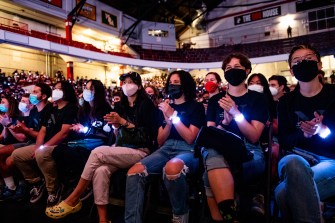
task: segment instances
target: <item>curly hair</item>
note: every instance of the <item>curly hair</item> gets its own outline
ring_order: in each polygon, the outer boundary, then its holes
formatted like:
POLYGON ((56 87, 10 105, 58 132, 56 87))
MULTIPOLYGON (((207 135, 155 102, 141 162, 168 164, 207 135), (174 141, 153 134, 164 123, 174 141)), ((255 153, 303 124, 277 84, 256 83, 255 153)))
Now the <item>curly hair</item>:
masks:
POLYGON ((251 70, 248 72, 250 73, 252 69, 251 63, 248 57, 245 55, 241 53, 233 53, 229 55, 223 60, 222 67, 222 68, 225 72, 227 64, 234 58, 238 59, 240 60, 240 64, 247 69, 251 70))
POLYGON ((184 94, 186 102, 187 101, 194 100, 196 97, 196 84, 193 78, 190 73, 183 70, 177 70, 179 71, 174 71, 170 73, 167 79, 165 87, 165 93, 168 94, 168 89, 170 82, 171 76, 175 74, 176 74, 179 76, 181 84, 181 88, 184 94))

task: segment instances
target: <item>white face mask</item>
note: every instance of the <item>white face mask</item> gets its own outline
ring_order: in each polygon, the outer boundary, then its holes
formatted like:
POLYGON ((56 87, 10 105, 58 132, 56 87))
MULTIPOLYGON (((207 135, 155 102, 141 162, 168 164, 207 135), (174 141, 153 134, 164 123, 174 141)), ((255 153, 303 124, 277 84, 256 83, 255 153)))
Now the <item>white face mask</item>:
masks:
POLYGON ((56 89, 52 91, 52 99, 53 101, 57 101, 63 98, 64 95, 62 90, 58 89, 56 89))
POLYGON ((274 87, 270 86, 269 89, 272 95, 275 96, 278 94, 278 89, 274 87))
POLYGON ((84 89, 83 94, 83 96, 84 100, 88 102, 93 101, 94 97, 94 95, 93 91, 86 89, 84 89))
POLYGON ((139 87, 135 84, 132 83, 128 84, 123 84, 122 87, 123 93, 127 96, 132 96, 137 92, 138 88, 139 87))
POLYGON ((19 102, 19 106, 18 107, 20 111, 24 113, 28 111, 29 110, 28 105, 28 104, 21 102, 19 102))
POLYGON ((262 93, 263 93, 264 89, 264 87, 260 85, 256 84, 252 84, 254 85, 249 85, 248 88, 250 90, 256 91, 262 93))

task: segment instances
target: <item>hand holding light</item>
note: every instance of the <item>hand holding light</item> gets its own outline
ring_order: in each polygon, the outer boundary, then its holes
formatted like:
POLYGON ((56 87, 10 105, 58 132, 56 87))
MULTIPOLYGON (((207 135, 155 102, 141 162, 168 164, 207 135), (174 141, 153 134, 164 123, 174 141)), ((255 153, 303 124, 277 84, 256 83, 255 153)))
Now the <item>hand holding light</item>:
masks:
POLYGON ((322 122, 324 117, 316 112, 314 112, 314 114, 315 118, 314 118, 310 121, 303 121, 298 124, 300 124, 300 128, 303 132, 305 137, 308 138, 312 137, 312 136, 317 134, 322 138, 326 138, 329 134, 330 136, 331 132, 329 128, 325 125, 322 122))

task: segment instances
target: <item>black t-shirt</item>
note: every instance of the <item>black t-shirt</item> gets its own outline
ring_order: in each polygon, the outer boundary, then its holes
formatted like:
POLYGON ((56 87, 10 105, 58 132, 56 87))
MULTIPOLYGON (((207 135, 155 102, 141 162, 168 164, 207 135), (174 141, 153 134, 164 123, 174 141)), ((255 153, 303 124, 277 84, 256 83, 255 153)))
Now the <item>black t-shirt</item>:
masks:
POLYGON ((82 108, 79 112, 79 118, 78 116, 79 123, 83 125, 84 126, 89 128, 89 132, 85 134, 80 134, 76 137, 81 138, 101 138, 107 141, 104 142, 108 142, 108 138, 109 134, 108 132, 103 131, 103 127, 108 123, 104 120, 104 116, 112 111, 112 109, 106 102, 106 105, 99 108, 99 112, 97 112, 96 117, 90 117, 90 115, 85 113, 82 108))
MULTIPOLYGON (((171 107, 178 112, 178 118, 179 116, 181 122, 187 127, 191 125, 198 127, 199 129, 203 126, 205 125, 205 112, 204 107, 202 104, 192 100, 193 101, 188 101, 181 104, 171 104, 171 107)), ((173 124, 168 139, 184 140, 179 134, 175 128, 173 124)), ((163 115, 161 111, 160 127, 165 125, 165 120, 163 115)))
POLYGON ((39 131, 42 125, 42 121, 41 123, 42 117, 45 117, 45 115, 50 114, 51 111, 53 107, 51 103, 47 103, 43 109, 39 112, 36 106, 31 110, 29 114, 28 119, 26 122, 26 126, 29 128, 31 128, 35 131, 39 131))
MULTIPOLYGON (((269 118, 268 105, 264 94, 254 91, 249 90, 247 93, 239 97, 230 96, 237 106, 239 111, 243 114, 245 118, 249 123, 253 120, 256 120, 260 122, 265 124, 269 118)), ((221 98, 225 96, 226 92, 221 92, 211 97, 208 104, 207 115, 207 121, 211 121, 216 123, 218 126, 224 118, 224 110, 220 107, 218 102, 221 98)), ((232 120, 230 124, 224 128, 236 134, 242 138, 244 138, 244 136, 240 131, 235 121, 236 120, 232 120)))
POLYGON ((299 89, 293 91, 287 94, 280 99, 278 107, 278 118, 279 140, 280 147, 286 150, 290 150, 296 147, 306 150, 319 155, 335 158, 335 138, 333 135, 335 131, 335 87, 332 85, 324 85, 320 93, 312 97, 305 97, 300 93, 299 89), (315 110, 316 111, 324 116, 323 123, 325 125, 331 130, 332 134, 323 140, 319 135, 315 135, 310 138, 305 138, 298 125, 300 121, 309 121, 313 119, 315 110))
MULTIPOLYGON (((46 134, 44 139, 44 143, 48 141, 61 130, 63 124, 67 124, 71 125, 76 123, 78 108, 79 107, 73 104, 69 103, 66 106, 59 110, 57 106, 56 106, 51 109, 50 113, 46 114, 45 115, 42 119, 42 126, 46 126, 46 134)), ((69 136, 64 141, 64 142, 70 139, 70 133, 69 136)))
MULTIPOLYGON (((24 117, 22 121, 24 121, 25 122, 27 127, 32 129, 35 131, 39 131, 42 125, 42 118, 46 116, 44 115, 50 114, 50 112, 52 108, 53 107, 51 103, 47 103, 44 108, 39 112, 35 105, 32 110, 31 110, 28 117, 24 117)), ((34 141, 36 141, 36 139, 32 137, 28 136, 29 140, 34 141)))

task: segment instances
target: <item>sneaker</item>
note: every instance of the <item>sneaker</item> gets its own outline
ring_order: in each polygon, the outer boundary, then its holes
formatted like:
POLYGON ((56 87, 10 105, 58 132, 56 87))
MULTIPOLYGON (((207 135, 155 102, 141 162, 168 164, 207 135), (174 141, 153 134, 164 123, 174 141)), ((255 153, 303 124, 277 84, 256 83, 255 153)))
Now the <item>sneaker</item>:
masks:
POLYGON ((47 203, 47 207, 51 207, 59 203, 60 202, 63 189, 63 185, 61 183, 60 185, 55 193, 50 193, 48 196, 47 203))
POLYGON ((253 197, 252 202, 251 212, 258 216, 264 216, 265 214, 264 200, 264 196, 262 194, 258 194, 253 197))
POLYGON ((85 192, 81 195, 80 200, 83 201, 89 198, 93 193, 93 188, 90 186, 86 188, 85 192))
POLYGON ((15 195, 13 197, 14 200, 20 201, 26 198, 28 194, 27 192, 28 190, 28 186, 24 183, 19 183, 19 185, 17 186, 15 195))
POLYGON ((35 203, 39 201, 43 195, 46 189, 44 180, 43 180, 38 184, 33 186, 33 187, 30 192, 30 203, 35 203))
POLYGON ((6 186, 2 192, 0 196, 0 201, 3 201, 13 198, 13 197, 15 194, 16 190, 12 190, 10 189, 6 186))
POLYGON ((188 223, 189 217, 189 212, 183 215, 177 215, 173 214, 173 217, 171 222, 174 223, 188 223))

